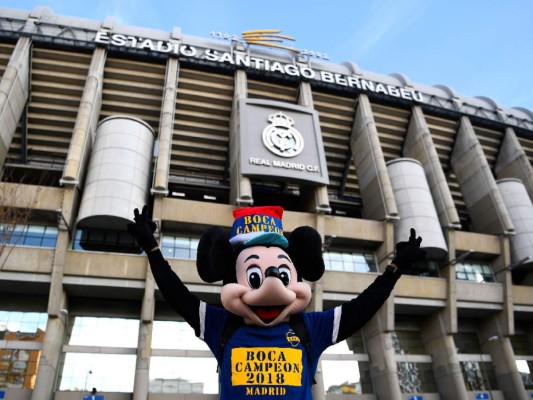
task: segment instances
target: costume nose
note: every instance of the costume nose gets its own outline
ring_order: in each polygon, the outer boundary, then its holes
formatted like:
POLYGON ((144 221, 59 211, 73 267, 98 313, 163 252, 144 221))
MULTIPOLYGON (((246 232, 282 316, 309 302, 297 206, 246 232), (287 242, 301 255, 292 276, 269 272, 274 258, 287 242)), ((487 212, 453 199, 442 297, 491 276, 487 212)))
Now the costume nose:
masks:
POLYGON ((275 277, 279 278, 279 270, 277 267, 271 266, 267 268, 265 272, 265 277, 275 277))

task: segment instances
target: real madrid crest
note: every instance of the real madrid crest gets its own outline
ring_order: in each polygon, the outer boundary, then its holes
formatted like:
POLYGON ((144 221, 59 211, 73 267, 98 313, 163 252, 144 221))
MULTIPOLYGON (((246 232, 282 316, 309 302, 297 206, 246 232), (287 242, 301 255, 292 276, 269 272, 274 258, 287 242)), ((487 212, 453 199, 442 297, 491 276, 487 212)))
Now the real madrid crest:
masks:
POLYGON ((294 128, 294 120, 281 112, 277 112, 268 116, 269 125, 263 130, 262 137, 264 145, 273 153, 279 156, 288 158, 296 156, 301 153, 304 147, 304 141, 302 136, 299 131, 294 128))

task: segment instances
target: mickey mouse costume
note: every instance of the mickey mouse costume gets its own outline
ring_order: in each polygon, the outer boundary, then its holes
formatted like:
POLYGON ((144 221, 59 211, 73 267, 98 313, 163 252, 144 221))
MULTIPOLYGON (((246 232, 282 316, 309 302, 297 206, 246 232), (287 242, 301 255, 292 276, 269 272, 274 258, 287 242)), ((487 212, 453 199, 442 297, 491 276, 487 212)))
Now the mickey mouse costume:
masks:
POLYGON ((420 249, 421 240, 412 228, 409 241, 396 244, 396 256, 386 270, 359 296, 333 309, 320 312, 303 312, 311 300, 311 288, 302 280, 317 281, 324 273, 321 237, 315 229, 306 226, 295 229, 287 239, 283 234, 281 207, 250 207, 234 210, 234 223, 229 239, 220 227, 212 227, 203 234, 198 245, 197 267, 200 278, 210 283, 222 280, 221 299, 223 307, 209 305, 192 295, 164 258, 153 235, 157 225, 149 218, 146 205, 141 212, 134 210, 134 222, 127 228, 147 254, 153 275, 165 299, 191 326, 198 337, 206 342, 218 361, 220 368, 220 396, 221 400, 264 399, 274 396, 279 399, 312 399, 312 383, 320 355, 326 348, 347 338, 360 329, 378 310, 389 296, 402 271, 410 267, 412 263, 423 259, 426 253, 420 249), (304 333, 294 327, 292 320, 296 317, 303 322, 304 333), (235 326, 230 337, 225 337, 225 328, 231 323, 235 326))

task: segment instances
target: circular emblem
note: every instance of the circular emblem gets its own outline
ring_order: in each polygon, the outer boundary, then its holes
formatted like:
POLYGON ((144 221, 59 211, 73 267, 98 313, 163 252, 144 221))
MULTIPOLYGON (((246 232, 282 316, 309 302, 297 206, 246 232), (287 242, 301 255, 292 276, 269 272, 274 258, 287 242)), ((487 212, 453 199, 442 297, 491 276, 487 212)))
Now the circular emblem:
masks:
POLYGON ((280 112, 268 116, 268 120, 270 123, 263 131, 262 137, 264 145, 273 153, 282 157, 294 157, 301 153, 304 147, 304 141, 302 135, 293 127, 294 121, 291 117, 287 116, 280 112))
POLYGON ((291 328, 286 334, 286 338, 289 343, 290 343, 292 347, 296 347, 299 345, 300 341, 300 339, 291 328))

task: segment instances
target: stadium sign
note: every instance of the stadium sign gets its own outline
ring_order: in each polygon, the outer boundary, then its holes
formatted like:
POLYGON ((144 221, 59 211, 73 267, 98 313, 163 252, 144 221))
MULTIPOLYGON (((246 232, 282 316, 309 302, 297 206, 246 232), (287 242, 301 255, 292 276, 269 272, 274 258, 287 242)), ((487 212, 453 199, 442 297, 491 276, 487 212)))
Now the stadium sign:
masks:
POLYGON ((416 90, 364 79, 355 75, 347 75, 321 70, 316 70, 304 64, 279 62, 236 52, 222 52, 212 49, 199 48, 186 44, 167 41, 155 40, 128 35, 98 31, 95 37, 95 42, 99 44, 130 48, 152 52, 157 52, 176 55, 182 58, 192 58, 232 65, 237 67, 250 68, 313 80, 356 89, 361 91, 376 93, 421 103, 425 101, 422 93, 416 90))
POLYGON ((287 181, 317 184, 329 184, 329 180, 317 112, 308 108, 275 101, 258 99, 241 99, 239 103, 239 139, 240 171, 244 176, 255 177, 267 177, 287 181))

